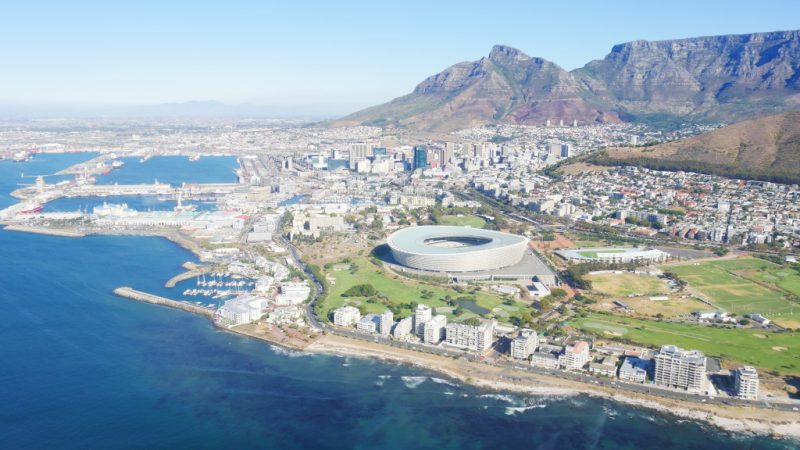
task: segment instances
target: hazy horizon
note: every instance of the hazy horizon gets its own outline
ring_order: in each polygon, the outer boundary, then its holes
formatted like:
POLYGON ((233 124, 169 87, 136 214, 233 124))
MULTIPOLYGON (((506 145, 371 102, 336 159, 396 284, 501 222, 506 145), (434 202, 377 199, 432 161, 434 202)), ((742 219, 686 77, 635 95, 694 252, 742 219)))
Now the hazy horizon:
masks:
POLYGON ((218 6, 207 2, 140 2, 128 4, 36 2, 7 5, 0 21, 0 51, 5 65, 0 77, 0 115, 118 114, 119 110, 174 109, 188 102, 219 102, 219 111, 234 115, 334 117, 390 100, 410 92, 419 82, 453 64, 485 57, 494 44, 508 45, 571 70, 605 56, 614 44, 636 40, 657 40, 795 29, 800 3, 776 0, 753 7, 748 3, 734 1, 716 5, 694 2, 673 2, 667 5, 642 5, 628 0, 609 5, 578 1, 565 5, 538 5, 525 2, 456 2, 384 4, 344 1, 333 5, 317 1, 293 5, 267 5, 238 0, 218 6))

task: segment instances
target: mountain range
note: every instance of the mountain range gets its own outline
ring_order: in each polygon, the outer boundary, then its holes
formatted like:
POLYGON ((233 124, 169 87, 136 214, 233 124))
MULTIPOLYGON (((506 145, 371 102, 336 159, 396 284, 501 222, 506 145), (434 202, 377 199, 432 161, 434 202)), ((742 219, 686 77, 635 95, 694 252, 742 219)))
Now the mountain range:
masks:
POLYGON ((361 124, 431 130, 449 130, 498 123, 537 125, 550 120, 554 122, 604 123, 626 121, 650 123, 663 126, 689 122, 730 122, 758 116, 800 109, 800 31, 787 31, 706 37, 660 41, 635 41, 614 46, 604 59, 590 62, 580 69, 568 71, 545 59, 529 56, 517 49, 500 45, 494 46, 488 56, 476 61, 458 63, 422 81, 411 93, 384 104, 365 109, 333 122, 333 126, 361 124))

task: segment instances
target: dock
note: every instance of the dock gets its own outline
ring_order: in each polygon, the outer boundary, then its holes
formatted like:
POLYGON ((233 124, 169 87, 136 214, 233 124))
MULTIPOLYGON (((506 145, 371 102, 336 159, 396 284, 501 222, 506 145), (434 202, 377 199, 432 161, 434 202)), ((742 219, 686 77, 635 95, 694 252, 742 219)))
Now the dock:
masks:
MULTIPOLYGON (((194 268, 188 270, 171 278, 165 283, 165 287, 170 288, 174 287, 177 283, 193 278, 197 277, 203 274, 209 273, 219 268, 215 266, 196 266, 195 264, 194 268)), ((184 268, 188 267, 185 263, 184 268)))
POLYGON ((163 297, 139 291, 129 287, 120 287, 112 291, 118 296, 138 301, 165 306, 204 316, 209 318, 213 318, 215 311, 208 308, 189 303, 173 300, 163 297))

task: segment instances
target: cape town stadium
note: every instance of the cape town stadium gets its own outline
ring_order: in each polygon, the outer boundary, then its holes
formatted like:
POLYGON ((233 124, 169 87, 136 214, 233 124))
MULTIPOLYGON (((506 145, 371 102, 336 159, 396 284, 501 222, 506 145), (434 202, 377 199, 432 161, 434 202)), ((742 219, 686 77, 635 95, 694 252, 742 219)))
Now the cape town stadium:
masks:
POLYGON ((389 236, 387 242, 396 263, 415 269, 438 272, 471 272, 493 270, 515 265, 522 260, 528 245, 528 239, 522 236, 496 231, 454 226, 417 226, 399 230, 389 236))

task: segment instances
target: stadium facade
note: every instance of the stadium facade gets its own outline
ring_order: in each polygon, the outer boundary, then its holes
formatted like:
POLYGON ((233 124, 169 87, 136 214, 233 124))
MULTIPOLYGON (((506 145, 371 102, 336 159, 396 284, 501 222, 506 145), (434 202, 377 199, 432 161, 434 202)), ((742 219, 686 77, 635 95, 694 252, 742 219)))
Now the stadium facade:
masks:
POLYGON ((394 259, 398 264, 415 269, 436 272, 469 272, 490 271, 518 264, 524 258, 528 245, 528 239, 522 236, 490 230, 453 226, 417 226, 399 230, 389 236, 387 243, 394 259))

